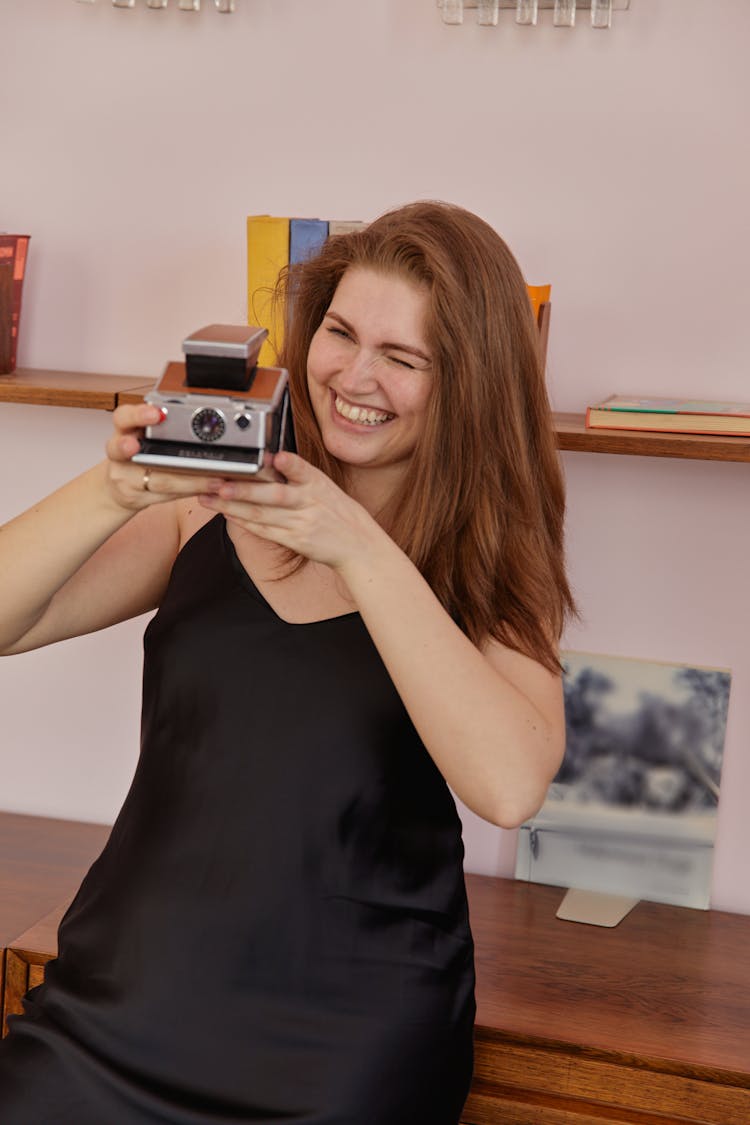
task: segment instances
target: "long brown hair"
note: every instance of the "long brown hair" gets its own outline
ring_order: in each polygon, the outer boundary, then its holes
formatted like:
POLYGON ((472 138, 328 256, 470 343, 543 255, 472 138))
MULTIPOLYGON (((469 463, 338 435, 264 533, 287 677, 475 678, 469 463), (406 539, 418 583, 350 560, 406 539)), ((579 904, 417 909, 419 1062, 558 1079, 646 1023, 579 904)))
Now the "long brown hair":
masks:
POLYGON ((330 237, 316 257, 288 268, 280 279, 277 297, 284 302, 287 322, 281 363, 289 370, 298 449, 302 455, 341 485, 343 470, 324 448, 309 398, 306 371, 308 349, 344 273, 354 265, 413 280, 429 290, 426 332, 434 381, 425 425, 403 485, 378 518, 425 578, 440 601, 476 645, 490 636, 558 671, 557 643, 567 614, 576 610, 565 572, 563 549, 564 489, 539 350, 539 335, 521 270, 505 242, 479 217, 457 206, 432 201, 414 203, 387 213, 361 230, 330 237))

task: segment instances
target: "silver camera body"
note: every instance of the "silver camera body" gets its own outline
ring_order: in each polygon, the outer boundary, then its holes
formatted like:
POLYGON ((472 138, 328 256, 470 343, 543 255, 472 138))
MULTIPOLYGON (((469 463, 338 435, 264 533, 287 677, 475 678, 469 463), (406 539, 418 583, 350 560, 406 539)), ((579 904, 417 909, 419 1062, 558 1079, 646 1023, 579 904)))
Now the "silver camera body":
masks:
POLYGON ((157 387, 144 398, 162 411, 162 422, 146 427, 140 450, 133 458, 136 463, 195 471, 204 471, 223 476, 259 476, 273 453, 294 447, 287 371, 279 367, 257 367, 258 354, 268 331, 251 326, 210 325, 189 336, 183 343, 186 363, 169 363, 157 387))

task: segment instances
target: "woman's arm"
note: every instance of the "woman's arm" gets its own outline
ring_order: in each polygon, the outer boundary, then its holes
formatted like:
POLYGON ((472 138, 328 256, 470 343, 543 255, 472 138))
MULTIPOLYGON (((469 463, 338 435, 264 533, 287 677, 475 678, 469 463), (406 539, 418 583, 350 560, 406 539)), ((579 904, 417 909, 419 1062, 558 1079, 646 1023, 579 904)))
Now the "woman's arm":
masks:
POLYGON ((564 717, 561 679, 528 657, 491 640, 479 651, 450 618, 415 567, 378 526, 367 538, 364 552, 350 555, 339 570, 422 740, 451 788, 475 813, 503 827, 515 827, 537 811, 560 764, 564 748, 564 717))
POLYGON ((204 506, 220 511, 246 529, 332 568, 343 580, 424 743, 449 785, 465 804, 486 819, 505 827, 515 827, 538 809, 561 761, 564 745, 564 717, 561 679, 534 661, 493 641, 478 650, 455 624, 413 564, 365 509, 323 475, 297 456, 285 452, 274 457, 274 466, 288 479, 286 484, 225 483, 217 496, 202 498, 204 506))
POLYGON ((47 645, 56 641, 95 630, 152 609, 158 604, 180 544, 177 505, 168 502, 221 484, 197 475, 155 472, 150 475, 149 492, 143 489, 143 468, 129 461, 139 447, 138 434, 144 425, 158 421, 158 410, 149 406, 120 407, 115 413, 115 430, 107 445, 108 460, 81 475, 0 529, 0 654, 6 655, 47 645))

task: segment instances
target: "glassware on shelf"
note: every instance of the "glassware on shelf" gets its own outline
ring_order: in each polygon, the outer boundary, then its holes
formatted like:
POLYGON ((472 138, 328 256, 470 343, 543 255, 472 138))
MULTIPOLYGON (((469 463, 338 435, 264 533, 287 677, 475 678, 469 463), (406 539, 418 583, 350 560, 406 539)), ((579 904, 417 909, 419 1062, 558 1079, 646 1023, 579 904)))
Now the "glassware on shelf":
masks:
POLYGON ((186 11, 196 12, 200 10, 200 0, 178 0, 178 6, 179 10, 186 11))
POLYGON ((557 27, 574 27, 576 16, 576 0, 555 0, 555 4, 553 16, 553 24, 557 27))
POLYGON ((517 0, 516 7, 516 14, 515 19, 517 24, 523 25, 534 26, 537 24, 538 16, 538 0, 517 0))
POLYGON ((146 0, 147 6, 153 9, 166 9, 169 0, 146 0))
POLYGON ((591 0, 591 25, 594 28, 607 29, 611 28, 612 14, 612 0, 591 0))
POLYGON ((463 24, 464 16, 464 5, 463 0, 442 0, 441 9, 443 22, 447 24, 456 25, 463 24))
POLYGON ((499 17, 499 0, 478 0, 478 12, 477 21, 480 26, 497 26, 499 17))
POLYGON ((217 11, 221 13, 233 13, 235 9, 235 0, 215 0, 215 6, 217 11))
POLYGON ((134 8, 135 4, 135 0, 112 0, 112 4, 117 7, 124 8, 134 8))

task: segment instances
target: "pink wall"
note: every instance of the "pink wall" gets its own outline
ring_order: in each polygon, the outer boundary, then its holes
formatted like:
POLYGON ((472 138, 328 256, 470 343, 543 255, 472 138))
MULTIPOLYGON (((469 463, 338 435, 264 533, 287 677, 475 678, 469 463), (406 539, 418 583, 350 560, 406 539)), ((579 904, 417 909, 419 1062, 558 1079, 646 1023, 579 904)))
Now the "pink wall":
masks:
MULTIPOLYGON (((24 365, 156 375, 189 331, 209 321, 241 321, 245 314, 244 217, 258 212, 368 218, 395 203, 426 196, 450 199, 477 210, 508 238, 529 280, 554 283, 549 379, 555 407, 573 410, 615 391, 747 397, 747 201, 750 196, 750 162, 744 142, 750 82, 746 62, 750 8, 745 0, 634 0, 609 33, 553 30, 548 12, 537 29, 517 28, 506 13, 497 29, 443 26, 433 0, 380 0, 366 5, 344 0, 240 0, 235 16, 148 11, 140 0, 133 12, 60 0, 0 5, 0 41, 6 48, 0 81, 1 227, 33 234, 19 358, 24 365)), ((745 560, 750 556, 749 467, 567 453, 570 570, 585 618, 566 638, 567 647, 732 668, 733 681, 712 899, 717 906, 750 913, 750 820, 743 805, 750 790, 750 663, 745 560)), ((1 664, 0 807, 101 821, 112 819, 125 792, 137 753, 140 629, 141 621, 1 664)), ((99 413, 2 405, 0 518, 5 518, 101 455, 108 419, 99 413)), ((514 837, 466 815, 468 867, 511 873, 514 837)))

